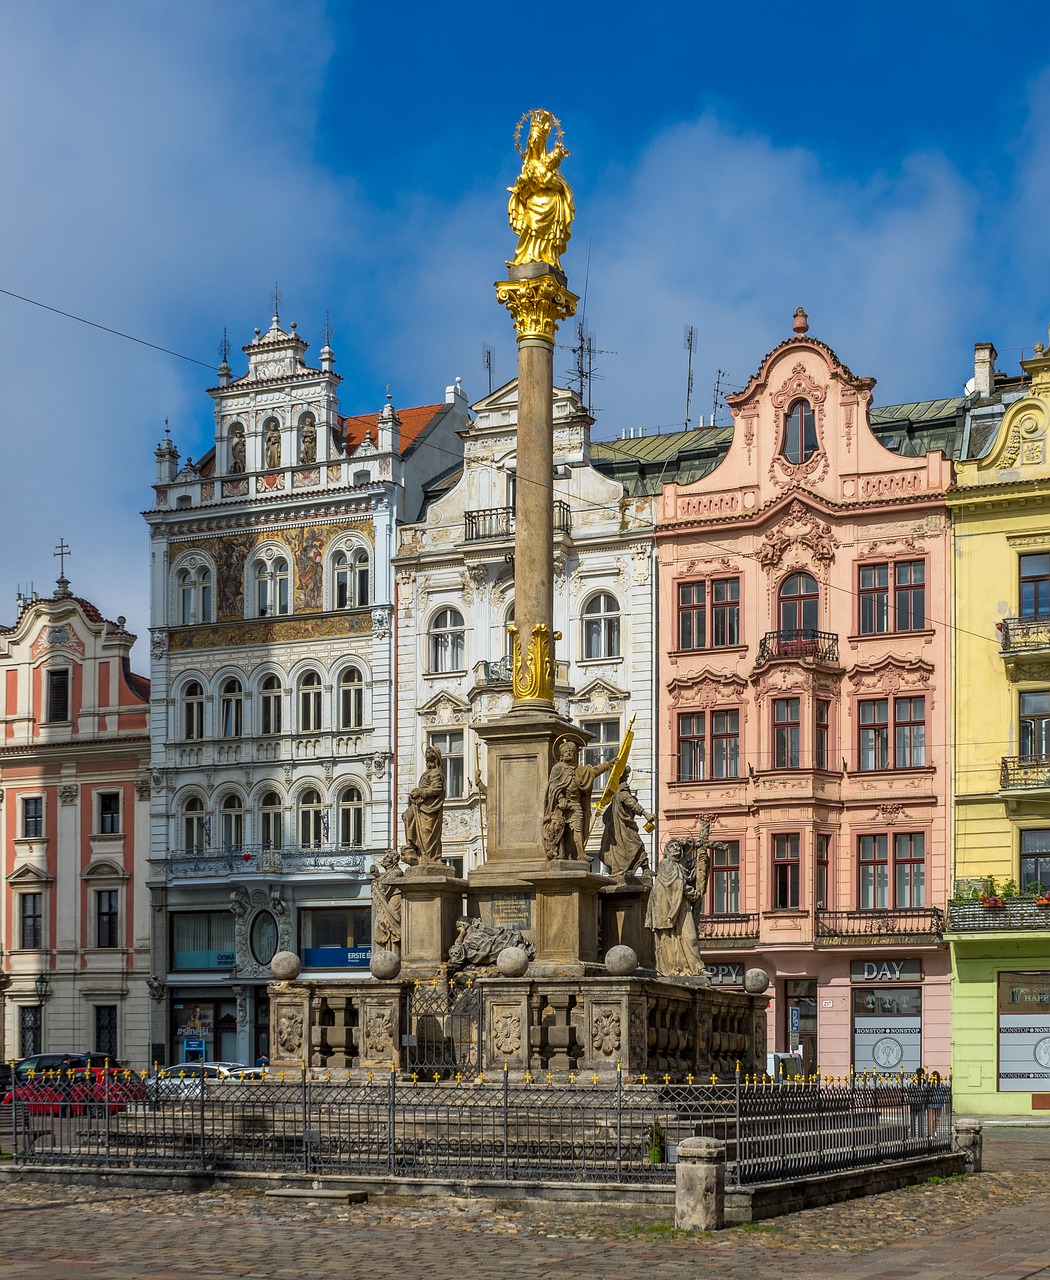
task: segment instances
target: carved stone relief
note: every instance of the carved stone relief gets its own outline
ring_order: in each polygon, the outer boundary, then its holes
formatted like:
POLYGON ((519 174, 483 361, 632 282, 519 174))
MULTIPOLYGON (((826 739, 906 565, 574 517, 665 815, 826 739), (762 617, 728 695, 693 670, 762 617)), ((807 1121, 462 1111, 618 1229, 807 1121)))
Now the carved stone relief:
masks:
POLYGON ((521 1019, 520 1012, 513 1010, 505 1010, 494 1013, 493 1024, 493 1044, 498 1054, 509 1056, 514 1055, 521 1046, 522 1036, 521 1019))
POLYGON ((592 1049, 595 1054, 611 1057, 619 1052, 621 1047, 621 1016, 617 1009, 594 1009, 592 1032, 592 1049))

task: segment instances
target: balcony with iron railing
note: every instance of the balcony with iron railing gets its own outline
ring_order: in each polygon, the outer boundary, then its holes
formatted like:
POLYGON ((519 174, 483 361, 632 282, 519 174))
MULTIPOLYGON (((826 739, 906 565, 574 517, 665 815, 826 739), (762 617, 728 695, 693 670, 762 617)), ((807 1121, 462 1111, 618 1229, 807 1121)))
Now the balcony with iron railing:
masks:
POLYGON ((1029 894, 1006 897, 995 894, 988 894, 981 897, 949 902, 947 914, 947 929, 949 933, 1029 932, 1050 933, 1050 898, 1029 894), (1048 905, 1037 905, 1041 900, 1048 905))
POLYGON ((760 934, 759 917, 758 913, 739 913, 705 914, 698 917, 697 921, 700 937, 720 948, 736 948, 754 945, 759 939, 760 934))
POLYGON ((1000 791, 1031 791, 1039 789, 1050 789, 1050 755, 1029 755, 1023 756, 1001 758, 1000 779, 1000 791))
POLYGON ((996 625, 1000 635, 1000 655, 1004 661, 1007 673, 1012 678, 1020 678, 1031 663, 1045 661, 1050 652, 1050 616, 1039 616, 1006 618, 996 625))
MULTIPOLYGON (((466 541, 487 541, 514 538, 516 525, 515 508, 509 506, 465 512, 464 520, 464 536, 466 541)), ((568 503, 557 499, 553 505, 553 527, 556 532, 571 534, 571 511, 568 503)))
POLYGON ((168 848, 165 857, 165 874, 168 881, 182 880, 217 879, 254 874, 268 875, 330 873, 348 874, 363 878, 367 875, 370 855, 358 846, 334 845, 305 846, 301 845, 274 846, 245 844, 215 848, 168 848))
POLYGON ((940 941, 944 930, 944 917, 941 909, 930 907, 882 908, 839 910, 817 909, 816 914, 816 942, 818 946, 880 943, 932 944, 940 941))
POLYGON ((838 635, 817 630, 813 628, 798 628, 766 632, 760 642, 757 660, 757 666, 774 660, 799 659, 826 665, 838 665, 838 635))

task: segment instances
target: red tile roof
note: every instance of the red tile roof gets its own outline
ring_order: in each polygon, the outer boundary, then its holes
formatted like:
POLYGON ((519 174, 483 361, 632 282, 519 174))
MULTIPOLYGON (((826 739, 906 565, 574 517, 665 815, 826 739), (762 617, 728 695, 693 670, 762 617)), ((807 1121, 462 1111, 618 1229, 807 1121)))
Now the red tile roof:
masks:
MULTIPOLYGON (((396 410, 401 424, 399 451, 403 454, 430 423, 447 406, 443 403, 396 410)), ((341 421, 343 433, 343 449, 349 456, 363 441, 366 431, 370 432, 373 445, 377 442, 379 413, 344 417, 341 421)))

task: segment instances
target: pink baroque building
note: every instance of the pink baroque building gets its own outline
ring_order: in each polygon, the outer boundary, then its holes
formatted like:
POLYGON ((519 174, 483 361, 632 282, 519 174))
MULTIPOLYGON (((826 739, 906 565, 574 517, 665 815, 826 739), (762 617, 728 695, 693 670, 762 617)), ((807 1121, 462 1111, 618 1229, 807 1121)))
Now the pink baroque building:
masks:
POLYGON ((742 392, 726 398, 734 418, 733 441, 720 465, 695 483, 665 487, 656 532, 660 577, 660 799, 662 840, 708 821, 716 846, 704 899, 705 958, 717 981, 736 986, 752 966, 771 975, 770 1053, 800 1051, 807 1071, 948 1069, 950 1046, 950 965, 942 934, 948 882, 949 693, 947 461, 940 452, 906 458, 889 451, 872 433, 869 416, 874 380, 855 376, 826 344, 812 338, 800 308, 792 337, 771 351, 742 392))

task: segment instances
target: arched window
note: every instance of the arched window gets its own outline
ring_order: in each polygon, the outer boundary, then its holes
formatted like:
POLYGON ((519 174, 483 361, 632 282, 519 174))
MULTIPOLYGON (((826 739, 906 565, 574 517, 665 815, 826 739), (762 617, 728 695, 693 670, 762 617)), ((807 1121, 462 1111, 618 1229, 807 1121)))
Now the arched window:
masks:
POLYGON ((208 566, 201 566, 195 569, 182 569, 177 576, 178 590, 178 625, 193 625, 212 621, 212 573, 208 566))
POLYGON ((465 670, 465 639, 463 616, 458 611, 449 608, 439 611, 431 624, 429 636, 430 661, 429 670, 433 673, 455 672, 465 670))
POLYGON ((182 697, 182 736, 185 741, 201 740, 204 736, 204 691, 200 681, 192 680, 185 685, 182 697))
POLYGON ((244 818, 242 802, 239 796, 231 794, 223 800, 220 812, 221 826, 221 844, 225 851, 239 852, 244 842, 244 818))
POLYGON ((583 651, 585 660, 616 657, 620 656, 620 610, 615 597, 605 591, 590 598, 583 611, 583 651))
POLYGON ((309 671, 302 676, 299 685, 299 732, 312 732, 322 729, 322 682, 320 674, 314 671, 309 671))
POLYGON ((336 609, 363 607, 369 603, 370 595, 370 563, 368 554, 364 549, 358 548, 349 552, 343 551, 338 552, 333 559, 333 602, 336 609))
POLYGON ((352 666, 345 669, 339 679, 339 727, 344 730, 360 728, 364 722, 364 687, 362 673, 357 667, 352 666))
POLYGON ((299 805, 300 844, 304 847, 319 847, 323 844, 324 827, 322 803, 320 794, 316 789, 310 788, 303 793, 299 805))
POLYGON ((364 844, 364 805, 362 793, 358 787, 350 786, 343 790, 339 799, 339 839, 341 846, 360 847, 364 844))
POLYGON ((205 846, 205 822, 203 801, 197 797, 191 797, 186 802, 183 809, 183 847, 186 852, 201 853, 205 846))
POLYGON ((276 675, 269 675, 262 681, 260 703, 261 708, 260 731, 263 735, 273 735, 280 734, 282 729, 282 688, 280 680, 276 675))
POLYGON ((798 464, 805 462, 816 452, 818 445, 813 409, 807 400, 799 400, 794 403, 789 411, 785 421, 782 454, 789 463, 798 464))
POLYGON ((813 639, 813 633, 819 628, 819 594, 817 581, 808 573, 797 573, 786 578, 780 588, 778 601, 780 633, 793 633, 795 639, 807 638, 813 639))
POLYGON ((221 736, 228 738, 241 736, 243 732, 243 692, 240 680, 236 678, 230 678, 223 683, 221 691, 221 736))
POLYGON ((263 617, 288 614, 290 610, 290 572, 288 560, 278 555, 270 559, 266 558, 256 561, 254 569, 256 616, 263 617))
POLYGON ((261 844, 266 848, 274 849, 283 846, 283 808, 280 797, 275 791, 269 791, 263 794, 260 809, 260 830, 261 844))

